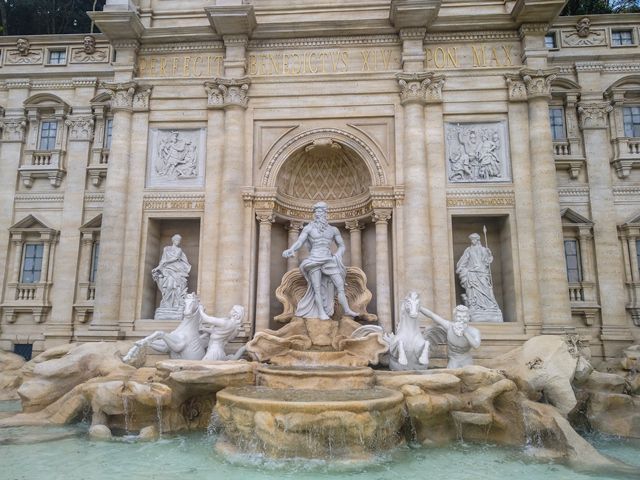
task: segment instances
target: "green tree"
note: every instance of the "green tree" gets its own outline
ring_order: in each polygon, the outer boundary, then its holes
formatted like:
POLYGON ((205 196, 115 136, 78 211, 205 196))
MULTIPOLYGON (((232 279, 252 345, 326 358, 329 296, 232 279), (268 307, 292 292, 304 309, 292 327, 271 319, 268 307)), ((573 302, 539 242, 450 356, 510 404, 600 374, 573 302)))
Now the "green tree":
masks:
POLYGON ((561 14, 562 15, 580 15, 603 14, 640 12, 640 0, 569 0, 561 14))
POLYGON ((0 17, 3 35, 63 34, 68 33, 85 33, 91 31, 91 21, 85 12, 93 10, 102 10, 105 0, 0 0, 0 17))

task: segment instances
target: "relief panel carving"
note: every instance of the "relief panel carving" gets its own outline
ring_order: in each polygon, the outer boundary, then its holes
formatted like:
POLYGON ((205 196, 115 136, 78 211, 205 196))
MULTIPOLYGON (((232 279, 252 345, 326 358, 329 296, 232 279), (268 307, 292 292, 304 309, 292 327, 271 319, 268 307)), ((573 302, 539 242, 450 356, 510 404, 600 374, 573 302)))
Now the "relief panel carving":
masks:
POLYGON ((151 128, 150 133, 149 157, 147 169, 147 187, 200 187, 204 185, 205 133, 205 129, 185 129, 181 130, 155 129, 151 128))
POLYGON ((508 150, 509 152, 506 122, 487 122, 483 123, 445 123, 447 174, 449 182, 459 183, 503 182, 511 181, 511 176, 508 150))

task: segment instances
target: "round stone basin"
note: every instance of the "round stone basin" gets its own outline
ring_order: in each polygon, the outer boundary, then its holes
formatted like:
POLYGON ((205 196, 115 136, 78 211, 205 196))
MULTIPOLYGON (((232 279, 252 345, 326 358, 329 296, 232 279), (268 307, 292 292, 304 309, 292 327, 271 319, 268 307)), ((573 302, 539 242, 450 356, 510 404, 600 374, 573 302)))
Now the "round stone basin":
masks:
POLYGON ((320 366, 306 367, 289 367, 269 365, 259 367, 257 371, 257 385, 279 389, 304 389, 327 390, 348 390, 353 389, 358 390, 367 389, 374 386, 375 382, 374 372, 371 368, 363 367, 320 366))
POLYGON ((230 445, 243 452, 259 453, 273 457, 299 457, 360 458, 369 454, 394 447, 403 441, 400 432, 403 421, 403 396, 400 392, 378 387, 356 390, 277 389, 258 386, 227 388, 217 393, 216 415, 223 430, 222 443, 216 447, 227 450, 230 445))

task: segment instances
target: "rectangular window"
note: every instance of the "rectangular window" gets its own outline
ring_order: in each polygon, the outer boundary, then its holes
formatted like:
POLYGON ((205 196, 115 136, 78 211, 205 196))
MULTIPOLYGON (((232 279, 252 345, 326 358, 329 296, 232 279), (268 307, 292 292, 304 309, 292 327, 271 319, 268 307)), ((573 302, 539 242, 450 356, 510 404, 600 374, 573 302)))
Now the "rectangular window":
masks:
POLYGON ((556 35, 554 31, 553 33, 549 33, 545 35, 545 47, 549 49, 557 49, 556 35))
POLYGON ((98 241, 93 244, 90 274, 89 282, 95 283, 97 276, 97 272, 99 253, 99 249, 100 245, 98 241))
POLYGON ((568 283, 578 283, 582 281, 581 263, 580 260, 579 245, 577 240, 564 240, 564 248, 567 271, 568 283))
POLYGON ((631 106, 623 108, 623 120, 625 136, 628 137, 640 137, 640 106, 631 106))
POLYGON ((21 277, 21 283, 36 283, 40 281, 40 279, 42 268, 44 245, 43 243, 27 243, 24 248, 22 272, 21 277))
POLYGON ((66 63, 66 50, 50 50, 49 53, 48 63, 52 65, 65 65, 66 63))
POLYGON ((110 149, 112 140, 113 119, 111 118, 110 118, 106 120, 105 126, 104 147, 106 149, 110 149))
POLYGON ((564 111, 564 107, 553 107, 553 106, 549 108, 550 126, 551 124, 552 137, 554 141, 559 140, 565 140, 566 138, 565 126, 564 111))
POLYGON ((43 121, 41 124, 40 134, 39 149, 42 150, 52 150, 55 148, 57 132, 57 121, 43 121))
POLYGON ((636 259, 639 269, 640 267, 640 239, 637 239, 636 242, 636 259))
POLYGON ((631 30, 619 30, 611 32, 611 36, 612 46, 619 46, 634 45, 633 38, 633 34, 631 30))
POLYGON ((25 360, 29 361, 32 357, 33 345, 31 344, 14 344, 13 352, 18 355, 22 356, 25 360))

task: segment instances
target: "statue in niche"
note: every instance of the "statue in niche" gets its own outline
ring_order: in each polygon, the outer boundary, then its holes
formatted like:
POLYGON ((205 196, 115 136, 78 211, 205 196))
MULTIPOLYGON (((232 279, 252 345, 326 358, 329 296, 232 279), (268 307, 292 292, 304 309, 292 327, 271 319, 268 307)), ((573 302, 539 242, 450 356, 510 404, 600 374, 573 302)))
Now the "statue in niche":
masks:
POLYGON ((345 292, 346 269, 342 261, 342 257, 345 251, 345 246, 339 230, 328 223, 327 216, 328 208, 326 202, 318 202, 313 206, 314 220, 304 227, 297 241, 288 249, 283 252, 283 257, 288 258, 292 257, 299 248, 306 244, 310 251, 309 257, 303 260, 299 267, 307 282, 307 291, 298 304, 295 315, 302 318, 311 318, 327 320, 333 315, 335 291, 346 316, 355 317, 359 315, 349 307, 345 292), (331 246, 333 242, 338 246, 334 255, 331 250, 331 246))
POLYGON ((156 310, 154 319, 180 319, 184 308, 184 301, 187 291, 187 282, 191 266, 187 259, 186 255, 180 247, 182 237, 178 233, 171 237, 172 245, 164 247, 162 256, 158 266, 153 269, 151 273, 154 280, 157 284, 162 294, 160 305, 156 310))
POLYGON ((166 136, 160 139, 158 149, 158 157, 155 167, 158 175, 168 177, 172 179, 189 178, 194 178, 198 176, 198 168, 196 146, 190 140, 186 139, 177 131, 172 131, 166 136))
POLYGON ((456 272, 459 277, 461 286, 466 290, 462 297, 465 304, 469 309, 471 321, 484 322, 503 322, 503 317, 494 295, 491 271, 491 265, 493 258, 491 250, 481 244, 480 234, 474 233, 469 236, 472 245, 468 246, 456 264, 456 272))
POLYGON ((454 182, 477 182, 499 180, 505 177, 503 165, 503 147, 498 126, 494 127, 477 125, 466 126, 457 124, 448 126, 447 139, 449 170, 449 181, 454 182))
POLYGON ((473 364, 473 359, 471 353, 471 349, 475 349, 479 347, 481 343, 481 336, 479 330, 469 325, 470 315, 470 311, 465 305, 457 305, 453 311, 453 321, 446 320, 433 312, 424 307, 420 307, 420 312, 435 321, 442 329, 441 339, 446 338, 448 357, 448 363, 447 368, 459 368, 473 364))

